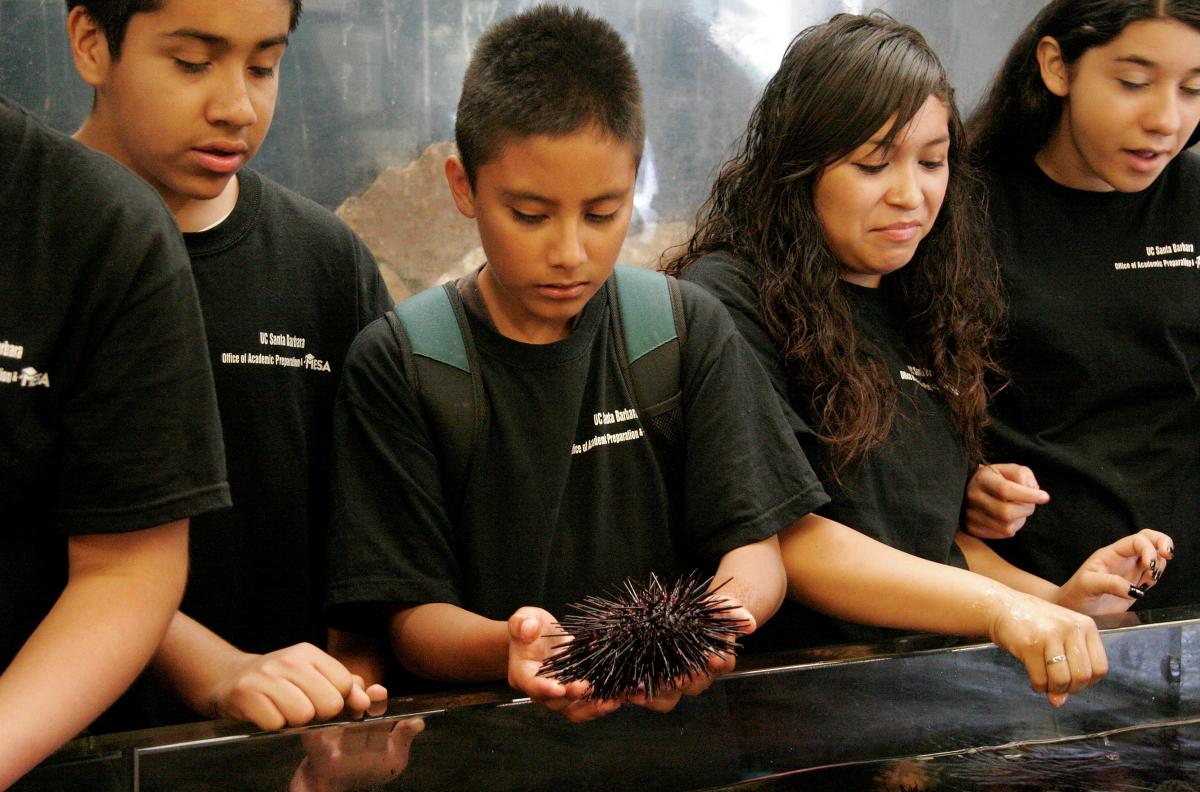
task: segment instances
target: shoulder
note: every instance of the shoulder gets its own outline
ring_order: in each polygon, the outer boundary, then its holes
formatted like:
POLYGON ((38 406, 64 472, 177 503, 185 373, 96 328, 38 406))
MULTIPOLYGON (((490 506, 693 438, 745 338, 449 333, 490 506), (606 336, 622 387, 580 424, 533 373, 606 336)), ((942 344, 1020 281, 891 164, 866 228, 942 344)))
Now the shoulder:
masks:
POLYGON ((712 295, 729 309, 756 315, 758 311, 759 292, 757 268, 745 260, 724 252, 711 253, 696 261, 681 275, 681 279, 698 285, 712 295))
POLYGON ((265 216, 298 224, 298 229, 335 238, 356 239, 357 237, 349 227, 331 211, 312 200, 258 172, 250 169, 239 171, 239 177, 254 185, 261 193, 261 200, 265 216))
POLYGON ((62 270, 73 264, 88 270, 103 266, 105 278, 123 270, 133 275, 148 265, 173 271, 190 270, 187 255, 175 222, 158 194, 144 181, 107 156, 94 151, 49 127, 11 104, 0 104, 0 205, 15 208, 0 215, 0 227, 12 230, 0 235, 14 241, 36 237, 37 248, 47 250, 62 270))
POLYGON ((1188 150, 1178 155, 1164 173, 1163 186, 1168 195, 1194 199, 1200 198, 1200 153, 1188 150))

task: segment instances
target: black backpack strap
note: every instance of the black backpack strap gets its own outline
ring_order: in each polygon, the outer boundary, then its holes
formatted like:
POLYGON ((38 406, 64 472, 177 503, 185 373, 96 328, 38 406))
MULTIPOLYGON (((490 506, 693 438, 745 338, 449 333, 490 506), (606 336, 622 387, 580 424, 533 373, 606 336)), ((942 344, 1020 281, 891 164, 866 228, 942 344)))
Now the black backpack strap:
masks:
POLYGON ((608 282, 610 310, 613 314, 614 337, 622 370, 639 416, 652 432, 659 434, 671 448, 682 442, 681 390, 681 346, 687 334, 678 284, 674 278, 652 270, 618 266, 608 282))
POLYGON ((401 329, 400 337, 405 369, 431 428, 440 463, 447 508, 452 512, 460 507, 473 450, 485 431, 487 411, 477 359, 469 324, 456 284, 451 282, 424 290, 395 306, 394 312, 401 329))

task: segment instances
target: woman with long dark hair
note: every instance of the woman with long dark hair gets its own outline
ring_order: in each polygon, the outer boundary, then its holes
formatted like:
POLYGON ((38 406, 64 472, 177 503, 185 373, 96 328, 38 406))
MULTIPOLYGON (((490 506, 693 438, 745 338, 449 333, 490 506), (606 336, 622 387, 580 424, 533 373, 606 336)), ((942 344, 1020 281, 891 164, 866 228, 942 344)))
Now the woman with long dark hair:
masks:
POLYGON ((969 127, 975 154, 985 173, 994 241, 1010 302, 1007 338, 999 350, 1012 384, 998 394, 992 409, 991 446, 1001 464, 980 468, 968 491, 968 530, 995 541, 992 545, 1015 564, 1055 580, 1067 575, 1092 547, 1144 526, 1163 530, 1180 542, 1181 557, 1153 597, 1155 607, 1200 602, 1200 428, 1200 157, 1184 150, 1197 142, 1200 117, 1200 0, 1054 0, 1043 9, 1018 38, 969 127))
MULTIPOLYGON (((700 214, 695 235, 667 270, 704 285, 724 302, 785 400, 801 444, 819 469, 833 502, 781 536, 791 595, 812 610, 786 607, 765 630, 772 644, 823 643, 878 635, 814 613, 896 627, 921 626, 879 618, 869 605, 854 614, 838 608, 840 599, 895 597, 871 582, 879 543, 936 563, 910 567, 913 584, 959 565, 1019 591, 1090 613, 1120 611, 1142 595, 1170 554, 1168 538, 1152 532, 1129 536, 1095 553, 1062 588, 1006 564, 980 540, 958 532, 964 492, 972 466, 981 460, 989 377, 999 371, 989 352, 1001 316, 998 279, 981 224, 954 95, 941 64, 916 29, 885 17, 839 15, 796 37, 754 111, 739 152, 723 167, 700 214), (818 572, 831 552, 861 557, 864 573, 831 589, 818 572)), ((1069 657, 1056 651, 1044 660, 1051 668, 1069 657)))

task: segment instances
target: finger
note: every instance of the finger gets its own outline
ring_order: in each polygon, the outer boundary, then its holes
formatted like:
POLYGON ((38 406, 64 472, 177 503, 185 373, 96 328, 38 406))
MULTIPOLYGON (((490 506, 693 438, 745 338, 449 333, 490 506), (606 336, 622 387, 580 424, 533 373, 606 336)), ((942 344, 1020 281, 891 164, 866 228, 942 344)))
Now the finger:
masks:
POLYGON ((1023 664, 1030 682, 1031 689, 1036 692, 1043 693, 1047 691, 1046 655, 1043 653, 1041 644, 1036 642, 1023 648, 1017 657, 1023 664))
POLYGON ((1093 683, 1093 672, 1086 643, 1083 634, 1079 632, 1069 640, 1066 649, 1068 660, 1066 664, 1070 673, 1070 681, 1068 692, 1075 693, 1093 683))
POLYGON ((508 627, 511 640, 518 644, 525 645, 531 644, 539 637, 541 630, 541 619, 524 609, 520 609, 509 618, 508 627))
POLYGON ((1098 630, 1093 623, 1085 626, 1084 637, 1093 676, 1093 684, 1103 678, 1108 672, 1108 662, 1106 652, 1098 630))
POLYGON ((638 705, 653 712, 664 713, 672 711, 677 705, 682 695, 682 690, 678 689, 661 692, 652 697, 643 697, 638 705))
POLYGON ((242 697, 241 707, 247 718, 264 730, 273 730, 281 728, 285 725, 298 726, 311 722, 316 715, 316 711, 311 700, 302 690, 289 680, 281 677, 261 677, 257 690, 242 697))
MULTIPOLYGON (((302 668, 289 668, 284 678, 295 686, 308 700, 312 713, 304 722, 306 723, 316 718, 324 720, 337 716, 345 707, 346 699, 342 692, 314 665, 302 668)), ((296 713, 301 713, 297 708, 296 713)))
POLYGON ((330 682, 333 687, 339 692, 343 699, 349 696, 357 678, 360 688, 362 684, 362 679, 352 674, 339 660, 324 652, 314 648, 310 662, 313 667, 330 682))
POLYGON ((616 700, 586 700, 573 702, 562 709, 562 714, 573 723, 580 723, 590 721, 608 714, 619 708, 622 703, 616 700))
POLYGON ((1043 661, 1045 665, 1047 684, 1046 690, 1050 693, 1066 693, 1071 692, 1072 676, 1070 665, 1070 659, 1064 644, 1059 641, 1051 641, 1046 643, 1043 661))
POLYGON ((1007 464, 989 465, 989 469, 994 475, 986 475, 980 478, 981 489, 988 495, 1002 501, 1032 504, 1046 504, 1050 498, 1049 494, 1039 488, 1031 470, 1025 466, 1007 464))
POLYGON ((1144 597, 1145 591, 1136 585, 1120 575, 1109 573, 1094 572, 1096 573, 1087 573, 1082 577, 1086 582, 1086 586, 1089 592, 1097 595, 1102 594, 1107 594, 1130 601, 1140 600, 1144 597))

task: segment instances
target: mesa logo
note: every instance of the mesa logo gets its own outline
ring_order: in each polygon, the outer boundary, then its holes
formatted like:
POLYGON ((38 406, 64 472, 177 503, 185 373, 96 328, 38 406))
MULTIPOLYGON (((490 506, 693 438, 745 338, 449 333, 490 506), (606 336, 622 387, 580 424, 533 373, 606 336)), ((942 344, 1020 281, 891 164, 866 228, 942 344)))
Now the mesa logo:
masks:
POLYGON ((0 369, 0 384, 16 384, 22 388, 50 387, 49 373, 38 372, 34 367, 27 367, 17 371, 0 369))
POLYGON ((310 370, 326 372, 331 372, 331 368, 329 363, 320 359, 309 353, 303 359, 304 368, 310 370))

